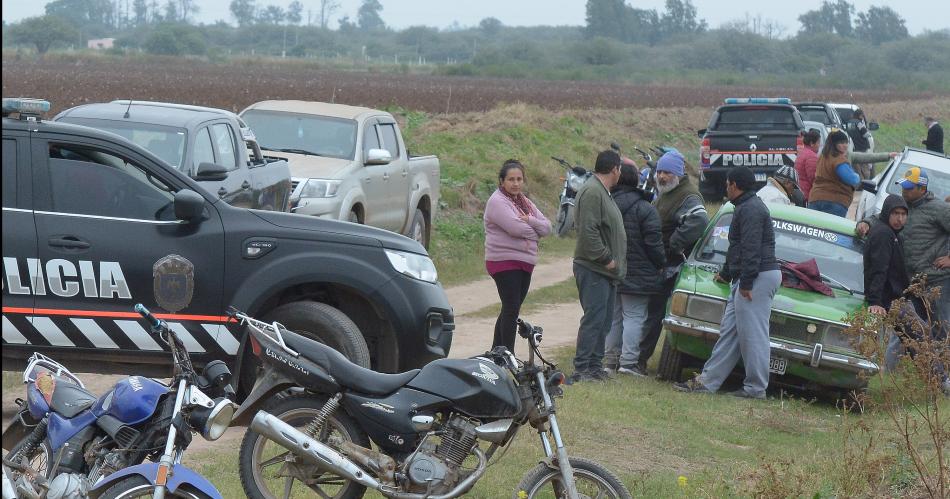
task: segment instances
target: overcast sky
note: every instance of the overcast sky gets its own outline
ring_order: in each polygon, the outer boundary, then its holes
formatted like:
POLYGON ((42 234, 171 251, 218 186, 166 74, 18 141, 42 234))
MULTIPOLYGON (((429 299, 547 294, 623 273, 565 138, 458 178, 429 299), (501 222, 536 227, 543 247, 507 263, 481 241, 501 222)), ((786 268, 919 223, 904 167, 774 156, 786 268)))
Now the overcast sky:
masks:
MULTIPOLYGON (((379 0, 383 6, 381 16, 388 26, 399 29, 414 25, 424 25, 445 28, 456 22, 463 27, 477 25, 482 18, 494 17, 511 26, 554 25, 585 25, 585 0, 477 0, 473 1, 443 0, 379 0)), ((798 15, 821 5, 821 0, 773 1, 753 0, 692 0, 699 13, 712 27, 748 15, 777 21, 787 29, 787 34, 792 34, 799 29, 798 15)), ((891 5, 905 20, 910 33, 916 35, 925 30, 937 30, 950 27, 950 0, 902 0, 898 3, 879 0, 850 0, 858 12, 864 11, 871 6, 891 5)), ((2 18, 7 22, 14 22, 23 18, 43 14, 46 0, 8 0, 2 2, 2 18)), ((200 9, 196 20, 207 24, 222 20, 233 22, 228 7, 231 0, 195 0, 200 9)), ((348 14, 354 21, 361 0, 339 0, 341 6, 330 26, 337 27, 336 19, 348 14)), ((627 4, 638 8, 663 10, 665 0, 627 0, 627 4)), ((319 8, 319 0, 300 0, 304 5, 304 21, 307 9, 315 11, 319 8)), ((292 0, 257 0, 258 5, 274 4, 284 7, 292 0)), ((133 0, 118 0, 131 5, 133 0)), ((161 6, 166 0, 159 0, 161 6)))

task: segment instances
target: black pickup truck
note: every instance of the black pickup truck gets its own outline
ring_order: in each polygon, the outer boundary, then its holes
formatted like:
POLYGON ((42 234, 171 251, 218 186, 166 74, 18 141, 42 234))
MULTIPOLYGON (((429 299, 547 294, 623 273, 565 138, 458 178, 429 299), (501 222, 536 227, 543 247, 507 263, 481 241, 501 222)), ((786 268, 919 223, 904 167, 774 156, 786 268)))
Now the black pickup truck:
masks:
POLYGON ((700 188, 705 200, 721 200, 725 192, 725 176, 732 166, 746 166, 752 169, 758 182, 762 183, 781 166, 793 166, 798 153, 803 148, 802 135, 805 128, 799 112, 787 98, 754 98, 742 99, 729 98, 712 115, 706 128, 697 131, 702 141, 700 149, 701 176, 700 188))
POLYGON ((84 126, 40 120, 46 101, 4 99, 2 126, 2 220, 3 281, 2 370, 22 369, 32 352, 45 354, 80 372, 133 373, 149 376, 168 376, 169 347, 147 333, 148 327, 131 309, 138 301, 169 322, 199 365, 218 358, 227 362, 246 391, 256 372, 246 366, 251 347, 242 331, 232 327, 223 312, 231 305, 334 346, 356 362, 390 373, 418 367, 449 353, 454 325, 452 310, 425 249, 414 240, 380 229, 338 221, 231 206, 200 187, 199 183, 146 150, 117 135, 84 126))
POLYGON ((107 103, 96 103, 81 105, 61 112, 52 120, 84 125, 118 134, 146 149, 200 183, 201 187, 234 206, 267 210, 289 211, 291 188, 291 176, 287 160, 263 156, 254 134, 242 119, 234 113, 217 108, 158 102, 118 100, 107 103))

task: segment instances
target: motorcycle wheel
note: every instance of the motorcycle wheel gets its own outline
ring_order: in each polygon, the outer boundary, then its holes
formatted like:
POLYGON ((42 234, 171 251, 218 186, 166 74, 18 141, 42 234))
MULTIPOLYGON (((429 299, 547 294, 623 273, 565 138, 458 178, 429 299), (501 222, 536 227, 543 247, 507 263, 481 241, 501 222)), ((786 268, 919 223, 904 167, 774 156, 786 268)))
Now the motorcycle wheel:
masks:
MULTIPOLYGON (((107 489, 103 494, 98 497, 101 499, 121 499, 144 498, 151 498, 154 493, 154 487, 148 480, 141 476, 137 475, 132 475, 118 482, 107 489)), ((212 499, 208 496, 198 491, 186 490, 182 486, 173 494, 166 494, 166 497, 171 497, 185 499, 212 499)))
POLYGON ((567 237, 573 229, 574 221, 574 208, 571 204, 566 204, 561 206, 556 217, 555 226, 556 233, 558 237, 567 237))
MULTIPOLYGON (((50 468, 52 463, 52 453, 45 437, 31 454, 27 457, 31 467, 41 475, 49 479, 50 468)), ((9 458, 16 454, 26 443, 29 436, 15 445, 7 456, 9 458)), ((20 479, 21 472, 9 470, 9 476, 12 482, 20 479)), ((5 472, 8 472, 4 466, 5 472)))
MULTIPOLYGON (((573 469, 575 482, 579 496, 584 497, 612 499, 631 499, 631 495, 619 478, 601 465, 591 460, 575 457, 570 457, 570 463, 573 469)), ((559 499, 566 497, 561 478, 560 470, 552 468, 545 463, 541 463, 526 474, 521 481, 513 495, 513 499, 540 499, 544 498, 559 499)))
MULTIPOLYGON (((248 428, 242 441, 239 460, 239 468, 242 485, 248 497, 254 499, 273 499, 289 497, 325 497, 337 499, 358 499, 365 493, 366 487, 332 474, 318 471, 316 466, 300 460, 295 460, 291 452, 248 428), (300 478, 306 479, 309 483, 304 483, 300 478)), ((275 400, 264 409, 268 413, 301 430, 317 415, 327 400, 326 396, 310 394, 299 394, 275 400)), ((317 438, 325 444, 330 436, 334 435, 364 447, 371 447, 367 436, 351 418, 339 409, 326 420, 323 433, 317 438)))

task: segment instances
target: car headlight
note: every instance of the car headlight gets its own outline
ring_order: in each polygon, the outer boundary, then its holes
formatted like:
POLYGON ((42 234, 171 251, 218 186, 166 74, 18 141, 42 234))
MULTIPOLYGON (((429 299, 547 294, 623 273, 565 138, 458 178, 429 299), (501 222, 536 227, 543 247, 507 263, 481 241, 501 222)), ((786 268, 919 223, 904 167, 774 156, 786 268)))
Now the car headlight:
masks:
POLYGON ((431 259, 426 256, 412 253, 386 249, 385 252, 393 268, 398 272, 420 280, 433 283, 437 281, 437 271, 431 259))
POLYGON ((197 407, 193 409, 189 418, 191 424, 195 429, 199 430, 204 439, 211 441, 220 438, 230 425, 232 421, 235 410, 234 404, 225 397, 215 398, 213 407, 197 407))
POLYGON ((720 323, 725 309, 726 302, 722 300, 714 299, 698 296, 690 296, 686 308, 686 316, 692 318, 711 323, 720 323))
POLYGON ((856 351, 855 345, 856 341, 860 341, 859 339, 844 333, 844 328, 836 325, 829 325, 825 331, 823 346, 856 351))
POLYGON ((341 180, 314 179, 308 179, 300 192, 299 198, 327 198, 336 196, 341 180))

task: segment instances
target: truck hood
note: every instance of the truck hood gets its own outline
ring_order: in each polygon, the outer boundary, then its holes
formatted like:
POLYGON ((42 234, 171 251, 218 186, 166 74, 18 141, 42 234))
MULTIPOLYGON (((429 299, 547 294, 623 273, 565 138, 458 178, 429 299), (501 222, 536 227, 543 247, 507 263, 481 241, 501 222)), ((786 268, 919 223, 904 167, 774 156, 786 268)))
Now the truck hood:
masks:
POLYGON ((269 156, 284 158, 288 161, 292 177, 303 178, 313 178, 332 179, 341 177, 345 169, 352 165, 353 160, 300 154, 288 153, 272 151, 264 151, 269 156))
POLYGON ((352 223, 281 212, 258 210, 247 210, 266 222, 284 228, 316 232, 346 237, 356 244, 380 246, 384 248, 399 250, 418 254, 427 255, 425 248, 417 242, 404 236, 378 228, 352 223))

